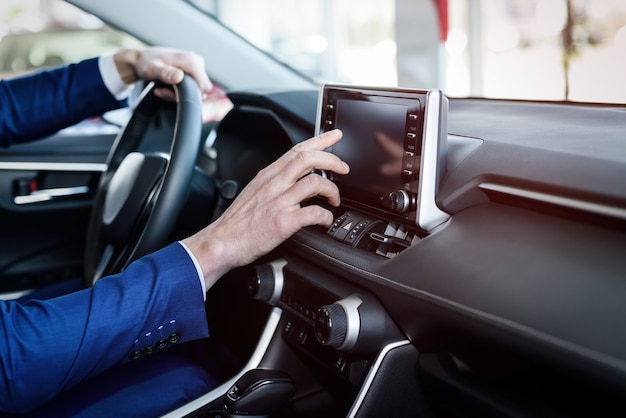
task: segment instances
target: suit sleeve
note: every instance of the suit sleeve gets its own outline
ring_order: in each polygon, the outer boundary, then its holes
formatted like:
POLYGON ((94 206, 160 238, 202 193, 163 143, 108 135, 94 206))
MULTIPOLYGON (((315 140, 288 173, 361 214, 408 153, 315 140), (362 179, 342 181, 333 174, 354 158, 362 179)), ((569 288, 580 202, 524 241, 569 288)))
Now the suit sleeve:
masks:
POLYGON ((14 143, 38 139, 52 134, 63 128, 73 125, 87 118, 99 115, 107 111, 121 107, 125 103, 115 100, 103 82, 98 65, 98 58, 92 58, 79 63, 43 71, 34 74, 7 80, 0 80, 0 145, 5 147, 14 143))
POLYGON ((193 262, 179 242, 134 262, 122 273, 101 279, 93 288, 45 301, 32 301, 22 305, 16 302, 0 302, 0 412, 25 412, 45 403, 61 392, 107 369, 136 357, 137 352, 144 356, 172 344, 208 337, 208 329, 202 291, 193 262))

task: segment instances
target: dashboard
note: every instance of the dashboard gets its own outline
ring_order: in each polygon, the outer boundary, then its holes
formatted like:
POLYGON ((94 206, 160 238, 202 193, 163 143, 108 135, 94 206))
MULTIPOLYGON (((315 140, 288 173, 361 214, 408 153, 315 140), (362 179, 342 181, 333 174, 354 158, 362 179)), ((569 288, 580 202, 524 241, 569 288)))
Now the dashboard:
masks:
MULTIPOLYGON (((330 151, 349 161, 354 173, 341 179, 322 172, 338 184, 344 199, 331 228, 313 227, 300 231, 272 253, 249 268, 231 273, 234 278, 209 295, 210 317, 225 313, 224 292, 241 298, 239 313, 216 327, 227 345, 240 354, 242 369, 233 380, 250 368, 285 371, 295 383, 295 393, 273 416, 573 416, 606 415, 623 408, 626 385, 626 256, 626 115, 624 107, 471 99, 447 99, 439 91, 383 89, 329 84, 316 91, 231 93, 234 108, 215 129, 216 178, 244 183, 294 144, 328 129, 341 128, 346 140, 330 151), (245 338, 232 331, 243 323, 249 328, 245 338), (399 152, 391 163, 385 149, 399 152), (391 138, 385 148, 380 136, 391 138), (386 177, 379 168, 390 166, 386 177)), ((210 411, 217 403, 209 395, 188 409, 210 411)))

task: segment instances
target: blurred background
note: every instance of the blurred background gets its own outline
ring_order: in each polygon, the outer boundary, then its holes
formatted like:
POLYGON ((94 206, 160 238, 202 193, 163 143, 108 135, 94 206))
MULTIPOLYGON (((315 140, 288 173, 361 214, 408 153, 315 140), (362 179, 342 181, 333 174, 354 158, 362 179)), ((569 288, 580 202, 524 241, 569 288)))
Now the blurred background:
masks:
MULTIPOLYGON (((309 0, 302 2, 287 0, 188 0, 194 5, 213 15, 257 46, 318 81, 334 81, 370 85, 442 89, 449 97, 477 97, 620 103, 626 103, 626 0, 309 0)), ((3 0, 0 4, 0 78, 85 58, 121 47, 141 44, 139 40, 113 30, 100 21, 59 0, 3 0)))

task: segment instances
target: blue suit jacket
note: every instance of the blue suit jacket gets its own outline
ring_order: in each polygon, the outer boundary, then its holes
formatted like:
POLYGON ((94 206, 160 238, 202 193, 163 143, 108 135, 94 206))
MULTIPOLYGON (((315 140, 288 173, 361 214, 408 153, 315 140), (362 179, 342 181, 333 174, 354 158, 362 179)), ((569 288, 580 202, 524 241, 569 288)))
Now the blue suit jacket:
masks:
MULTIPOLYGON (((148 355, 169 345, 209 336, 201 286, 193 263, 181 244, 175 243, 162 250, 136 261, 122 273, 102 279, 92 288, 46 301, 33 301, 23 304, 0 301, 0 412, 19 412, 31 410, 55 397, 59 393, 100 372, 136 357, 148 355)), ((83 119, 120 106, 103 84, 96 60, 92 59, 73 65, 22 78, 0 82, 0 144, 4 145, 45 136, 83 119)))
POLYGON ((120 107, 121 103, 112 96, 102 81, 98 67, 98 58, 93 58, 79 63, 13 79, 0 81, 0 146, 7 146, 13 143, 37 139, 54 133, 61 129, 72 125, 86 118, 99 115, 107 111, 120 107))
POLYGON ((133 263, 122 273, 99 280, 94 287, 45 301, 31 301, 24 304, 0 301, 0 412, 25 412, 45 403, 61 392, 116 365, 130 360, 139 355, 146 356, 177 343, 207 337, 208 329, 201 286, 194 265, 184 248, 177 242, 155 253, 144 257, 133 263))

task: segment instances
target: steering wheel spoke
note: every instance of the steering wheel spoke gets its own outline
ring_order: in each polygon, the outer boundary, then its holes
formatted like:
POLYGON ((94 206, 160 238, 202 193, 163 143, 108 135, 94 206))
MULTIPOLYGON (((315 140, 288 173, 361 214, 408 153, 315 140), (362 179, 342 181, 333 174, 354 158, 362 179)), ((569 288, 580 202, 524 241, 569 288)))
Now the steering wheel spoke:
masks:
POLYGON ((88 285, 92 285, 101 277, 121 271, 132 261, 166 245, 185 202, 200 147, 202 123, 202 104, 200 91, 195 81, 190 77, 185 77, 183 81, 174 87, 177 98, 175 125, 170 143, 169 153, 143 153, 139 151, 143 142, 148 140, 145 135, 159 110, 171 106, 153 94, 157 84, 151 83, 146 87, 128 123, 116 140, 109 154, 107 171, 103 174, 95 199, 87 236, 85 255, 85 277, 88 285))

